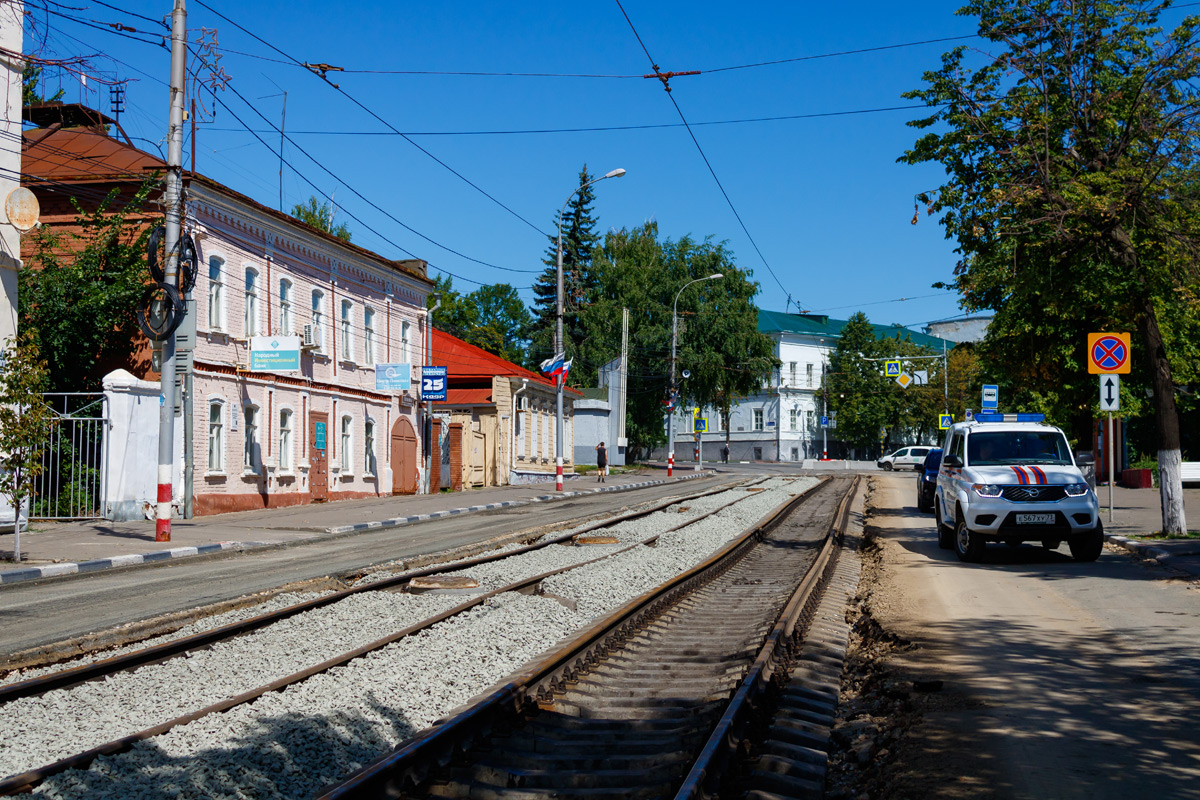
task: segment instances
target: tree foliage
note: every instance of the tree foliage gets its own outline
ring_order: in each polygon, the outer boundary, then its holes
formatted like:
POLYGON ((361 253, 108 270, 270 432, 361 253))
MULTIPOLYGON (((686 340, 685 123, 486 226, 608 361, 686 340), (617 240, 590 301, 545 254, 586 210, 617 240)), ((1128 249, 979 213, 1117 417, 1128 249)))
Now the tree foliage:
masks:
MULTIPOLYGON (((441 305, 435 315, 434 327, 514 363, 524 364, 528 332, 532 324, 532 317, 515 288, 508 284, 491 284, 483 286, 465 296, 453 289, 452 277, 439 275, 435 279, 436 289, 441 295, 441 305)), ((431 307, 435 301, 432 296, 427 304, 431 307)))
POLYGON ((302 222, 339 238, 347 242, 351 242, 351 231, 345 223, 334 225, 335 207, 329 202, 321 201, 315 196, 310 196, 307 203, 294 205, 291 215, 302 222))
POLYGON ((16 511, 14 518, 14 560, 20 560, 19 529, 21 505, 33 490, 35 480, 44 470, 43 452, 48 442, 53 415, 43 398, 48 382, 47 363, 40 357, 35 336, 26 329, 17 341, 9 342, 0 359, 0 493, 16 511))
POLYGON ((65 93, 61 88, 49 97, 45 97, 38 89, 44 67, 30 61, 23 69, 22 78, 22 102, 25 106, 42 104, 48 102, 55 102, 61 100, 65 93))
POLYGON ((778 364, 770 338, 757 332, 757 310, 751 302, 757 288, 747 271, 740 270, 724 244, 687 238, 660 241, 656 223, 648 222, 636 228, 610 231, 596 252, 594 270, 597 282, 596 294, 580 316, 585 334, 571 374, 595 375, 599 367, 621 355, 621 324, 623 308, 630 311, 626 434, 633 452, 646 452, 665 441, 666 400, 670 373, 672 308, 677 295, 680 324, 677 348, 677 373, 690 369, 691 378, 678 384, 682 403, 727 408, 739 396, 755 393, 778 364), (703 281, 678 294, 689 281, 719 272, 726 276, 719 280, 703 281))
MULTIPOLYGON (((940 69, 925 74, 926 87, 907 94, 937 110, 910 125, 926 131, 901 160, 910 163, 937 162, 947 170, 947 183, 919 196, 940 219, 962 255, 952 281, 967 309, 995 309, 995 319, 983 352, 985 363, 1006 369, 1009 383, 1029 401, 1039 400, 1080 429, 1087 425, 1095 383, 1086 373, 1086 332, 1137 329, 1139 346, 1134 348, 1139 380, 1153 392, 1159 455, 1178 463, 1180 443, 1175 385, 1195 376, 1195 361, 1178 357, 1179 346, 1195 341, 1197 266, 1200 218, 1197 213, 1198 89, 1200 21, 1190 16, 1169 32, 1158 26, 1166 2, 972 0, 960 13, 977 17, 987 52, 981 66, 971 67, 969 50, 960 47, 944 55, 940 69)), ((1164 530, 1179 531, 1184 523, 1177 468, 1169 468, 1163 484, 1164 530)))
POLYGON ((19 273, 18 309, 22 327, 30 331, 39 352, 49 365, 50 391, 86 391, 98 389, 105 373, 118 364, 129 364, 133 342, 141 335, 136 320, 136 306, 149 278, 145 260, 150 228, 130 219, 141 211, 158 181, 146 181, 127 204, 115 188, 93 211, 86 211, 73 199, 78 215, 75 224, 78 229, 55 230, 45 225, 32 234, 33 253, 19 273))

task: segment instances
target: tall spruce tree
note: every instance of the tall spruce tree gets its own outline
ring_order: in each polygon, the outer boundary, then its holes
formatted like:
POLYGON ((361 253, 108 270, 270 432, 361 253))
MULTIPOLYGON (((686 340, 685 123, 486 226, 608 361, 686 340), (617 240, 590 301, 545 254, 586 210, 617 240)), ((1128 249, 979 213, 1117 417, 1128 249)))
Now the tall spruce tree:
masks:
MULTIPOLYGON (((564 298, 564 344, 569 359, 576 354, 586 334, 580 319, 581 311, 592 302, 597 284, 592 262, 593 252, 600 242, 591 208, 594 198, 593 186, 586 185, 594 179, 584 164, 579 175, 579 190, 573 195, 561 220, 562 228, 564 298)), ((556 322, 558 219, 556 214, 555 227, 543 262, 548 267, 534 282, 534 311, 537 332, 530 344, 530 363, 535 364, 552 355, 556 322)))

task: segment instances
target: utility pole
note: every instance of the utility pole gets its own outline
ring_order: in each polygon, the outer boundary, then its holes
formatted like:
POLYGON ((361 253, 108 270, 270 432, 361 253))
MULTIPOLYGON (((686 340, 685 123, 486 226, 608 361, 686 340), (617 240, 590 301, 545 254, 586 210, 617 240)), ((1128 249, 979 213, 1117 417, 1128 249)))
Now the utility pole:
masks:
MULTIPOLYGON (((431 480, 432 458, 434 456, 432 401, 426 401, 422 398, 420 402, 424 417, 423 424, 424 456, 424 478, 423 482, 426 494, 435 494, 440 491, 440 487, 434 487, 431 480)), ((433 314, 440 307, 441 299, 441 293, 432 293, 437 298, 433 306, 427 309, 426 316, 426 343, 425 356, 422 360, 425 365, 433 366, 433 314)), ((424 376, 422 372, 422 377, 418 384, 418 397, 421 398, 421 388, 424 376)), ((440 451, 437 455, 440 461, 441 456, 440 451)))
MULTIPOLYGON (((185 0, 175 0, 172 16, 170 91, 165 227, 165 283, 177 286, 179 246, 182 224, 182 165, 186 51, 187 36, 185 0)), ((171 518, 173 491, 175 391, 175 339, 173 333, 160 343, 160 405, 156 529, 156 542, 171 542, 171 518)))
POLYGON ((623 445, 627 448, 626 437, 627 390, 628 378, 628 343, 629 321, 629 308, 623 308, 622 325, 622 339, 621 362, 619 377, 619 400, 616 441, 618 449, 623 445))

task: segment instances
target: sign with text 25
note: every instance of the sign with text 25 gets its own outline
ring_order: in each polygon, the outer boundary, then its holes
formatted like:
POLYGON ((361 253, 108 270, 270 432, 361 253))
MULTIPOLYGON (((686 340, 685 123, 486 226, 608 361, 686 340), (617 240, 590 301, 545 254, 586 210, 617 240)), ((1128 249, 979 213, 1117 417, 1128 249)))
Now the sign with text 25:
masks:
POLYGON ((421 387, 421 400, 445 401, 447 397, 447 368, 443 366, 427 366, 422 368, 421 387))

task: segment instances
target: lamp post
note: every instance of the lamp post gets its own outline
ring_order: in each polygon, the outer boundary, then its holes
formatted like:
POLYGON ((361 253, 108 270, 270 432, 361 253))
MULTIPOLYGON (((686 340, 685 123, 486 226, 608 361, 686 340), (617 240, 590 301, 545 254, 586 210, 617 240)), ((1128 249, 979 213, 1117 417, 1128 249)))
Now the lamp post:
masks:
MULTIPOLYGON (((669 390, 670 394, 669 400, 674 400, 677 329, 677 305, 679 297, 685 289, 694 284, 703 281, 723 278, 723 273, 716 273, 709 276, 692 280, 686 284, 678 291, 673 304, 672 321, 671 356, 671 366, 669 390)), ((675 410, 672 406, 668 412, 668 477, 673 476, 674 456, 674 432, 675 410)))
MULTIPOLYGON (((580 186, 569 195, 561 208, 558 220, 557 254, 556 327, 554 353, 555 357, 561 352, 565 354, 563 328, 564 284, 563 275, 562 221, 566 206, 574 196, 588 186, 605 179, 623 177, 627 171, 623 168, 617 168, 580 186)), ((563 398, 564 376, 560 374, 556 380, 556 491, 563 491, 563 445, 564 437, 563 398)))

